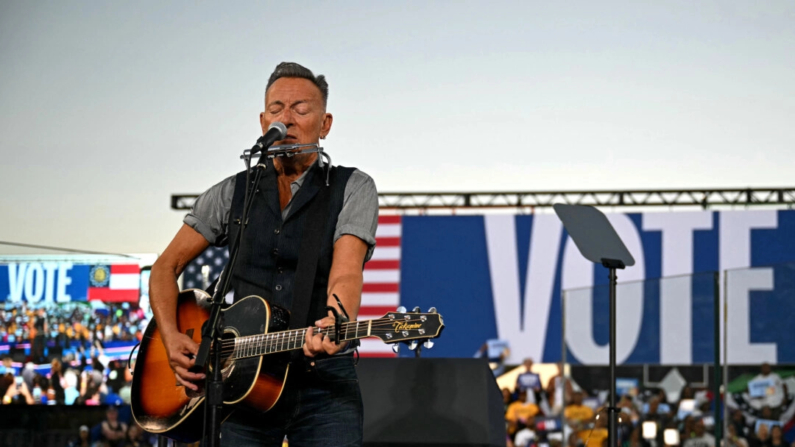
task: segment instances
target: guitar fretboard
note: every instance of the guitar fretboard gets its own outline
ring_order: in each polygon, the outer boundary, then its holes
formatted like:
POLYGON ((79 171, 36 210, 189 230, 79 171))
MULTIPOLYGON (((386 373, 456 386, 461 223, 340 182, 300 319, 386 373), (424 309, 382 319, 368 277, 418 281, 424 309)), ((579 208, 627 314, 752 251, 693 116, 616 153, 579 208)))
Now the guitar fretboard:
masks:
MULTIPOLYGON (((302 348, 309 327, 301 329, 284 331, 251 336, 239 337, 234 339, 234 348, 232 358, 244 358, 294 350, 302 348)), ((387 322, 391 320, 385 319, 358 321, 343 323, 340 328, 341 342, 364 338, 371 335, 374 323, 387 322)), ((335 328, 331 326, 326 328, 314 328, 314 334, 324 334, 328 336, 335 333, 335 328)))

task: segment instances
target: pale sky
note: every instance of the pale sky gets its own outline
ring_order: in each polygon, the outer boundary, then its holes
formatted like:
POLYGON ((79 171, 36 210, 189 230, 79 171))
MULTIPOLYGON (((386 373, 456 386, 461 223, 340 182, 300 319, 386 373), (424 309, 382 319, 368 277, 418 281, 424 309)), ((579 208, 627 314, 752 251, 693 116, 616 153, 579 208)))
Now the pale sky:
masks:
MULTIPOLYGON (((795 136, 795 1, 464 2, 460 1, 336 2, 97 2, 0 0, 0 239, 111 252, 161 253, 181 224, 182 214, 169 209, 170 194, 199 192, 243 168, 238 154, 257 140, 266 80, 278 62, 296 61, 328 77, 334 125, 324 146, 337 165, 356 166, 373 176, 380 191, 469 191, 634 188, 794 186, 795 136)), ((0 253, 31 252, 0 246, 0 253)))

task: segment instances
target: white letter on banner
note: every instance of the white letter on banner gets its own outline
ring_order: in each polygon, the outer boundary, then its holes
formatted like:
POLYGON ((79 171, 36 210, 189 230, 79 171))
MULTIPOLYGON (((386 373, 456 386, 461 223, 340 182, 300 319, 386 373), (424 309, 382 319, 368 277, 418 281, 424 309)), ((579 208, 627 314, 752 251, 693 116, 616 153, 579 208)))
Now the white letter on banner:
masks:
POLYGON ((28 266, 25 278, 25 293, 28 303, 37 303, 42 298, 44 290, 44 283, 45 279, 44 272, 40 263, 32 263, 28 266))
POLYGON ((754 269, 728 271, 728 292, 727 297, 729 309, 727 317, 727 326, 731 328, 728 334, 728 363, 750 363, 777 362, 777 343, 750 343, 750 314, 749 291, 754 290, 764 290, 768 291, 774 289, 774 273, 772 268, 758 268, 754 269))
MULTIPOLYGON (((732 362, 743 363, 759 363, 756 359, 764 358, 768 361, 776 362, 775 343, 751 345, 750 340, 750 315, 747 301, 750 288, 765 290, 773 287, 772 278, 768 287, 764 269, 755 269, 748 278, 735 283, 734 278, 743 278, 742 273, 735 271, 729 272, 728 290, 723 292, 729 303, 728 320, 733 323, 728 340, 728 355, 732 362), (746 334, 743 342, 738 341, 739 334, 746 334), (737 300, 744 296, 745 304, 737 300), (738 291, 732 291, 733 287, 739 287, 738 291), (774 349, 769 349, 772 344, 774 349)), ((748 268, 751 264, 751 229, 777 229, 777 210, 765 211, 728 211, 720 212, 720 233, 719 238, 721 285, 725 284, 723 277, 725 270, 748 268)), ((725 303, 721 299, 720 308, 721 315, 726 315, 725 303)), ((724 340, 725 326, 721 325, 721 340, 724 340)), ((720 357, 724 362, 723 349, 720 357)))
POLYGON ((46 303, 52 303, 54 299, 55 270, 57 269, 57 263, 51 262, 44 262, 43 266, 45 273, 46 280, 45 287, 45 291, 44 298, 46 303))
POLYGON ((562 226, 556 215, 538 215, 533 217, 525 292, 521 294, 519 276, 515 220, 515 216, 507 215, 488 215, 484 216, 493 298, 499 339, 509 340, 511 352, 508 362, 516 363, 529 356, 537 360, 543 359, 543 354, 558 255, 558 249, 562 232, 562 226), (520 301, 524 301, 524 313, 520 312, 520 301))
POLYGON ((71 262, 65 262, 60 264, 58 271, 58 282, 57 295, 56 299, 59 303, 64 302, 68 302, 72 299, 66 292, 66 287, 72 283, 72 279, 67 275, 69 270, 73 267, 71 262))
MULTIPOLYGON (((566 291, 565 315, 566 343, 573 356, 585 365, 607 364, 609 360, 609 345, 600 346, 595 343, 593 335, 593 282, 593 272, 594 264, 584 259, 570 237, 564 251, 562 278, 562 289, 566 291)), ((643 310, 643 279, 645 279, 645 266, 643 249, 639 233, 633 222, 625 214, 607 214, 608 219, 636 261, 635 265, 617 273, 619 280, 616 293, 617 317, 617 334, 616 359, 619 364, 624 362, 634 350, 640 334, 643 310)))
POLYGON ((712 230, 712 212, 694 212, 672 213, 643 213, 643 228, 647 231, 661 231, 662 257, 662 276, 667 277, 660 280, 660 364, 692 364, 692 286, 693 260, 693 230, 712 230), (676 275, 683 275, 673 278, 667 278, 676 275))
POLYGON ((8 265, 9 283, 9 292, 8 301, 13 302, 18 302, 22 300, 22 296, 24 284, 25 273, 27 265, 26 263, 11 263, 8 265))

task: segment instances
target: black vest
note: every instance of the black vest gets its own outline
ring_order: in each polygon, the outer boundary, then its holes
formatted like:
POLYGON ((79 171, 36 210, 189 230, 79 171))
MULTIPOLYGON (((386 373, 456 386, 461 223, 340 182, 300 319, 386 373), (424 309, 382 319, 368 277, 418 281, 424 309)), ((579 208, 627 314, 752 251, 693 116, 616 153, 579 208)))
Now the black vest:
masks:
MULTIPOLYGON (((325 316, 328 281, 333 255, 334 233, 343 203, 345 186, 354 168, 330 167, 329 186, 325 185, 326 171, 316 163, 310 168, 299 191, 291 200, 289 214, 283 220, 279 199, 277 174, 270 159, 253 198, 248 225, 244 233, 239 256, 231 284, 237 299, 252 295, 260 296, 271 304, 281 306, 289 310, 293 309, 296 270, 308 213, 314 206, 322 206, 313 199, 327 198, 328 209, 326 222, 321 226, 323 233, 321 240, 319 258, 311 294, 307 322, 292 327, 304 327, 325 316), (322 188, 331 188, 328 195, 318 194, 322 188)), ((244 201, 246 175, 245 171, 237 175, 231 209, 229 226, 230 258, 235 254, 231 251, 240 229, 244 201)))

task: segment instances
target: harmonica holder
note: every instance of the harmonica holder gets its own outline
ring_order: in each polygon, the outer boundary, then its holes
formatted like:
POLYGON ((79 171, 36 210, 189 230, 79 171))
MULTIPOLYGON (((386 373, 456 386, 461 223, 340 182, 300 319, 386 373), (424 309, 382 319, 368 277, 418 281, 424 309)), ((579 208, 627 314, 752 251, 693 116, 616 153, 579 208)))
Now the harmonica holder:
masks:
MULTIPOLYGON (((291 145, 287 145, 271 146, 263 155, 260 159, 259 167, 266 168, 261 159, 265 157, 272 159, 279 157, 285 157, 289 158, 301 154, 319 153, 319 164, 325 168, 326 178, 326 186, 329 186, 329 177, 331 162, 331 158, 329 154, 324 151, 324 149, 317 144, 295 144, 291 145), (324 167, 324 162, 327 166, 324 167)), ((251 153, 251 149, 246 149, 240 157, 249 164, 252 157, 251 153)))

